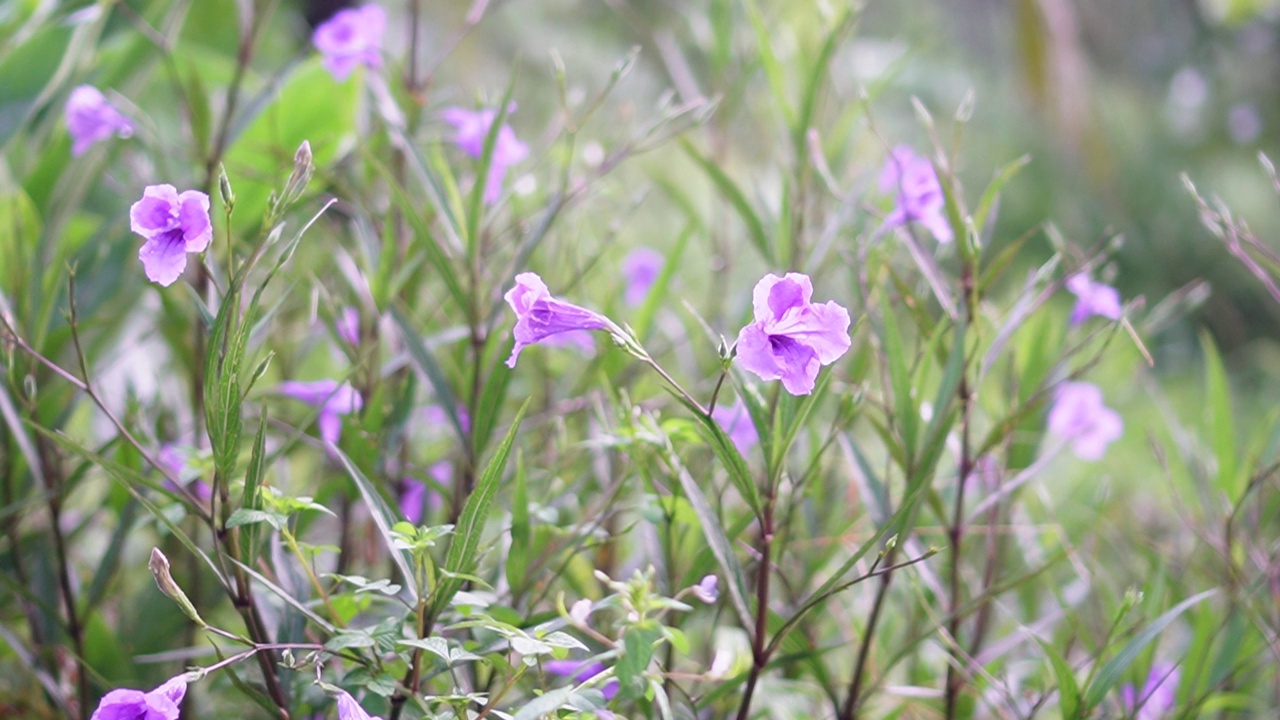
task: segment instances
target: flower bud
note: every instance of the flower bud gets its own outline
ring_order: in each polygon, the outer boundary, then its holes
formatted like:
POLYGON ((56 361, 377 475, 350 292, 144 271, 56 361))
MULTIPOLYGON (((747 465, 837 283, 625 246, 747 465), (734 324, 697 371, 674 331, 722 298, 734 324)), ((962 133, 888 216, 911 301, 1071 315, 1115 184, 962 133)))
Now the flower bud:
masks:
POLYGON ((171 577, 169 562, 164 554, 157 548, 153 548, 150 560, 148 565, 159 588, 163 593, 179 605, 185 614, 202 627, 207 626, 184 592, 171 577))

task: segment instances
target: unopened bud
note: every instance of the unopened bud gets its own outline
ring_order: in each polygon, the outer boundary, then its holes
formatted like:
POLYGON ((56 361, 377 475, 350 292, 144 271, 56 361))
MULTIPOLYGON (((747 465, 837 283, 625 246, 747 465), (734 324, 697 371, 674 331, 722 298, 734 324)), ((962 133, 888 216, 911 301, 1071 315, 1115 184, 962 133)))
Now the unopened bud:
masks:
POLYGON ((228 177, 225 170, 225 167, 220 165, 219 170, 219 189, 222 201, 228 213, 233 210, 235 203, 235 196, 228 177))
POLYGON ((158 587, 165 595, 178 604, 185 614, 202 627, 207 626, 184 592, 172 578, 169 562, 164 554, 157 548, 153 548, 148 566, 152 573, 158 587))

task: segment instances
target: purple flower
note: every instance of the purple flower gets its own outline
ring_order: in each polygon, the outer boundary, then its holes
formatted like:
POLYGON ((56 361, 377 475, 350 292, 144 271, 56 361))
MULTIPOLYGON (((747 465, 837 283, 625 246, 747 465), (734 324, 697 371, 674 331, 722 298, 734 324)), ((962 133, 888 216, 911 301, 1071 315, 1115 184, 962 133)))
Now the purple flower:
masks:
POLYGON ((334 330, 341 341, 353 346, 358 345, 360 337, 360 314, 354 307, 344 307, 334 319, 334 330))
POLYGON ((94 144, 114 136, 124 138, 130 137, 135 132, 132 122, 111 105, 98 89, 89 85, 81 85, 72 90, 65 109, 65 118, 69 134, 73 138, 72 154, 77 157, 83 154, 94 144))
POLYGON ((595 341, 590 332, 583 330, 571 330, 546 338, 542 343, 551 347, 574 349, 586 357, 594 356, 596 347, 595 341))
POLYGON ((573 603, 568 612, 571 619, 575 624, 586 627, 589 617, 593 610, 594 604, 590 599, 584 598, 573 603))
POLYGON ((1177 667, 1166 663, 1155 663, 1143 688, 1140 698, 1136 696, 1136 691, 1133 685, 1125 685, 1121 691, 1125 711, 1134 715, 1135 720, 1160 720, 1168 716, 1175 707, 1177 690, 1179 683, 1179 671, 1177 667))
MULTIPOLYGON (((433 510, 439 506, 440 500, 439 494, 422 481, 412 477, 406 477, 402 479, 399 496, 400 511, 407 521, 415 525, 420 524, 425 511, 433 510)), ((427 471, 435 481, 442 486, 450 484, 452 475, 452 465, 445 460, 431 466, 427 471)))
POLYGON ((759 439, 757 431, 744 403, 740 400, 731 405, 717 405, 712 412, 712 418, 728 435, 730 439, 741 454, 746 455, 757 444, 759 439))
POLYGON ((851 345, 849 333, 850 318, 847 310, 833 301, 822 304, 811 304, 812 286, 810 279, 803 274, 789 273, 780 278, 772 274, 766 275, 755 287, 753 297, 755 321, 742 329, 737 340, 737 357, 744 368, 765 380, 781 379, 785 389, 793 395, 805 395, 812 392, 820 366, 830 364, 843 355, 851 345))
POLYGON ((1116 289, 1107 285, 1094 282, 1086 273, 1079 273, 1066 280, 1066 286, 1078 299, 1070 317, 1070 324, 1079 325, 1092 316, 1099 316, 1118 321, 1122 313, 1122 305, 1120 295, 1116 289))
POLYGON ((1049 413, 1047 423, 1049 432, 1070 442, 1074 453, 1083 460, 1094 461, 1101 459, 1110 443, 1122 436, 1123 424, 1119 414, 1104 405, 1101 390, 1094 385, 1082 382, 1069 382, 1061 385, 1056 391, 1054 403, 1049 413))
POLYGON ((642 247, 634 250, 623 259, 621 269, 627 284, 624 296, 625 303, 630 306, 638 306, 644 302, 649 292, 661 273, 666 261, 663 255, 652 249, 642 247))
POLYGON ((313 43, 324 56, 324 66, 337 81, 345 80, 359 64, 363 64, 371 68, 380 68, 382 63, 380 53, 386 21, 385 11, 377 4, 369 4, 358 8, 350 8, 339 11, 315 29, 312 38, 313 43))
MULTIPOLYGON (((439 405, 432 404, 424 407, 420 412, 422 421, 430 426, 447 426, 450 422, 446 409, 439 405)), ((469 431, 470 427, 470 417, 465 407, 458 406, 457 411, 459 422, 463 431, 469 431)))
POLYGON ((320 412, 317 421, 321 437, 326 442, 336 444, 340 438, 342 425, 342 416, 360 411, 362 407, 362 397, 347 383, 339 383, 333 380, 321 380, 312 382, 287 381, 281 384, 277 390, 283 394, 313 406, 320 407, 320 412))
POLYGON ((518 357, 523 348, 559 334, 577 330, 606 330, 621 334, 620 330, 607 318, 597 313, 552 297, 538 274, 527 272, 516 276, 514 287, 506 293, 505 299, 517 314, 517 322, 513 331, 515 342, 512 352, 506 363, 508 367, 514 368, 518 357))
POLYGON ((349 693, 342 691, 338 695, 337 702, 338 714, 339 720, 379 720, 381 719, 369 715, 356 701, 349 693))
MULTIPOLYGON (((207 503, 212 497, 211 488, 204 481, 199 479, 199 470, 192 465, 191 460, 195 451, 193 447, 172 443, 165 443, 161 447, 156 459, 162 464, 172 477, 177 479, 184 486, 190 486, 195 497, 207 503)), ((166 486, 175 491, 179 491, 180 485, 170 480, 166 480, 166 486)))
POLYGON ((187 683, 187 677, 185 673, 169 680, 154 690, 145 693, 141 691, 129 689, 117 689, 106 694, 89 720, 178 720, 181 703, 185 694, 187 683))
POLYGON ((715 603, 718 598, 718 579, 713 573, 705 576, 702 580, 691 588, 692 594, 704 603, 711 604, 715 603))
POLYGON ((931 232, 939 243, 949 243, 953 238, 952 229, 946 216, 945 196, 932 163, 926 158, 917 155, 910 146, 900 145, 892 150, 882 170, 879 181, 882 192, 896 192, 895 208, 884 220, 882 229, 888 229, 910 222, 918 222, 931 232))
MULTIPOLYGON (((474 111, 459 107, 449 107, 442 112, 442 118, 455 129, 454 142, 464 153, 479 160, 483 155, 485 141, 497 114, 493 109, 474 111)), ((494 146, 484 196, 485 203, 493 204, 500 196, 506 172, 509 167, 523 161, 528 155, 528 147, 518 139, 510 125, 505 124, 499 129, 494 146)), ((514 110, 514 104, 508 111, 514 110)))
MULTIPOLYGON (((543 667, 551 674, 567 678, 577 683, 582 683, 596 676, 606 669, 604 664, 600 662, 565 660, 550 660, 543 663, 543 667)), ((600 689, 606 700, 610 700, 617 695, 619 685, 617 679, 611 679, 600 689)))
POLYGON ((139 253, 147 278, 164 286, 169 286, 181 275, 187 265, 187 252, 204 252, 212 237, 212 227, 209 212, 210 205, 208 195, 190 189, 179 194, 171 184, 146 186, 142 199, 132 205, 130 213, 132 231, 147 239, 139 253))

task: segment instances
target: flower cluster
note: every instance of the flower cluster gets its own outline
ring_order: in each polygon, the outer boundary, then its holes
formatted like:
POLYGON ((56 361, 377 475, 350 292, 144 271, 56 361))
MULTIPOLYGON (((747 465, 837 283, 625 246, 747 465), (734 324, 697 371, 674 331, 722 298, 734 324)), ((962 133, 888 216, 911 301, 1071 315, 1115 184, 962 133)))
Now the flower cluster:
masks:
POLYGON ((291 397, 312 406, 320 408, 317 423, 321 438, 328 443, 336 444, 340 439, 343 416, 358 412, 362 409, 363 402, 359 393, 353 389, 349 383, 339 383, 333 380, 321 380, 312 382, 290 381, 282 383, 277 390, 282 394, 291 397))
POLYGON ((1115 288, 1093 281, 1086 273, 1080 273, 1067 278, 1066 288, 1078 298, 1069 320, 1072 325, 1079 325, 1092 316, 1097 316, 1119 321, 1122 313, 1122 305, 1119 293, 1115 288))

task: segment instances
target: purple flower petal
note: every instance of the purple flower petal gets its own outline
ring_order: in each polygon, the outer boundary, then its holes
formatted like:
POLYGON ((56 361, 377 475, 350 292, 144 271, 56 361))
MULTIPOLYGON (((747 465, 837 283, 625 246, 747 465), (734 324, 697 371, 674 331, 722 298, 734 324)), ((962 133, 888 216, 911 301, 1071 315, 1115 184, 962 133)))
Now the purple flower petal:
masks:
POLYGON ((171 232, 175 227, 175 210, 179 204, 178 195, 175 186, 168 184, 160 184, 146 187, 142 199, 132 205, 130 210, 131 228, 133 232, 149 239, 158 234, 171 232))
POLYGON ((140 248, 139 258, 144 267, 144 272, 148 279, 161 285, 167 287, 179 278, 185 269, 187 262, 187 255, 184 241, 178 232, 158 235, 149 240, 140 248))
POLYGON ((728 435, 730 439, 741 454, 746 455, 757 444, 759 439, 757 431, 744 403, 740 400, 731 405, 718 405, 712 412, 712 417, 728 435))
POLYGON ((697 584, 690 588, 695 597, 707 604, 712 604, 716 602, 718 598, 718 578, 714 575, 707 575, 697 584))
POLYGON ((204 193, 196 191, 186 191, 177 196, 177 200, 179 204, 178 219, 185 242, 185 248, 187 252, 203 252, 212 238, 212 226, 209 214, 210 204, 209 197, 204 193))
POLYGON ((379 720, 379 719, 369 715, 356 701, 351 695, 343 691, 338 695, 337 702, 338 714, 339 720, 379 720))
MULTIPOLYGON (((442 111, 441 118, 455 128, 453 142, 465 153, 475 159, 483 157, 484 145, 497 114, 496 110, 491 109, 474 111, 459 107, 450 107, 442 111)), ((519 140, 510 126, 505 124, 498 130, 486 182, 484 200, 491 205, 500 197, 506 174, 509 167, 522 161, 528 156, 528 147, 519 140)), ((514 103, 508 111, 514 110, 514 103)))
POLYGON ((187 679, 185 674, 172 678, 157 688, 147 693, 130 689, 120 689, 109 692, 102 698, 90 720, 178 720, 181 703, 186 691, 187 679))
POLYGON ((360 411, 363 405, 361 395, 347 383, 339 383, 333 380, 308 381, 286 381, 277 388, 280 393, 321 409, 317 422, 321 438, 327 442, 335 444, 340 440, 342 425, 342 416, 360 411))
POLYGON ((1072 325, 1079 325, 1092 316, 1098 316, 1113 320, 1119 320, 1123 312, 1121 298, 1118 291, 1114 288, 1101 283, 1096 283, 1087 274, 1081 273, 1068 278, 1066 285, 1069 291, 1078 297, 1069 320, 1072 325))

